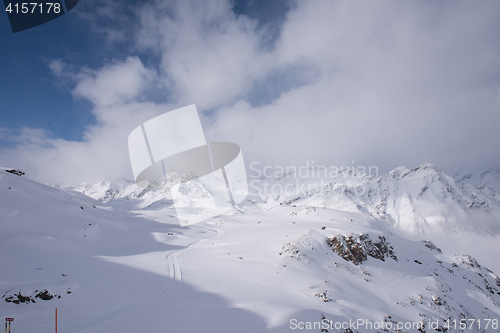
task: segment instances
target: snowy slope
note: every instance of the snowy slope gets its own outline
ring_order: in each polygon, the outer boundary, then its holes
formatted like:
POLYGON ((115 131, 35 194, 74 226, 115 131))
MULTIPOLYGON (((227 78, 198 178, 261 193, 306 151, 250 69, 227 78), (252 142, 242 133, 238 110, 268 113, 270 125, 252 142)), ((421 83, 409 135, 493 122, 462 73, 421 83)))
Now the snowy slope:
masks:
POLYGON ((171 280, 167 256, 175 251, 182 250, 186 244, 211 234, 211 230, 204 228, 192 228, 189 237, 182 236, 176 220, 163 216, 163 224, 103 204, 76 192, 72 194, 33 182, 25 177, 2 173, 0 189, 0 262, 2 269, 0 276, 0 312, 7 317, 15 317, 13 329, 18 332, 53 331, 54 307, 59 309, 59 330, 63 332, 130 332, 142 329, 153 332, 169 331, 184 332, 189 324, 186 319, 193 315, 213 331, 230 327, 224 321, 228 315, 256 330, 263 325, 261 320, 231 307, 226 301, 218 296, 197 291, 190 286, 171 280), (138 258, 139 267, 110 263, 110 259, 116 257, 138 258), (34 296, 44 290, 57 297, 45 301, 34 296), (158 240, 174 232, 177 242, 167 244, 158 240), (19 295, 28 296, 36 302, 13 304, 19 295), (170 294, 173 289, 179 293, 179 299, 174 302, 170 294))
POLYGON ((218 227, 222 233, 214 241, 207 242, 184 256, 186 282, 191 282, 204 290, 229 295, 233 302, 264 316, 272 324, 279 325, 281 320, 293 318, 304 321, 320 321, 323 316, 335 322, 344 322, 351 318, 363 318, 375 322, 391 319, 398 322, 408 322, 433 321, 439 318, 497 318, 499 313, 499 281, 493 273, 481 267, 468 256, 446 255, 426 243, 406 240, 391 234, 384 229, 382 221, 363 218, 360 214, 308 207, 277 207, 267 212, 234 218, 218 227), (385 234, 393 249, 398 261, 388 257, 383 261, 371 258, 358 265, 343 259, 333 252, 326 241, 331 236, 368 234, 374 241, 385 234), (208 260, 193 263, 200 256, 208 260), (200 265, 202 271, 209 274, 199 275, 200 265))
MULTIPOLYGON (((281 204, 283 197, 262 199, 257 203, 189 227, 179 228, 171 205, 153 206, 165 199, 164 194, 147 192, 140 196, 128 196, 126 188, 118 188, 122 199, 111 195, 107 203, 94 200, 74 191, 64 191, 39 184, 26 178, 6 173, 0 179, 0 263, 4 269, 0 274, 0 312, 15 319, 14 326, 18 332, 52 331, 54 308, 59 309, 59 330, 75 332, 134 332, 139 330, 154 332, 290 332, 297 323, 325 326, 324 318, 335 326, 324 328, 329 332, 342 332, 334 324, 362 318, 373 323, 426 323, 426 332, 433 332, 429 325, 436 321, 443 327, 446 319, 467 319, 482 320, 480 330, 477 320, 470 330, 450 329, 454 332, 499 332, 491 320, 500 318, 500 282, 495 274, 467 255, 466 249, 458 255, 441 251, 430 243, 397 235, 386 219, 379 218, 369 211, 333 209, 328 203, 322 207, 305 204, 321 198, 317 194, 307 195, 289 204, 281 204), (62 298, 43 300, 34 296, 45 290, 62 298), (19 294, 33 298, 36 303, 13 304, 19 294)), ((387 176, 387 182, 417 179, 429 182, 454 182, 447 178, 443 180, 437 171, 426 178, 419 169, 387 176)), ((468 196, 462 197, 452 188, 452 196, 460 198, 458 208, 468 204, 468 196)), ((378 330, 357 327, 354 332, 374 332, 378 330)), ((417 190, 408 186, 402 191, 390 193, 412 193, 417 190)), ((402 332, 418 332, 414 328, 402 332)), ((371 195, 374 203, 379 197, 371 195)))

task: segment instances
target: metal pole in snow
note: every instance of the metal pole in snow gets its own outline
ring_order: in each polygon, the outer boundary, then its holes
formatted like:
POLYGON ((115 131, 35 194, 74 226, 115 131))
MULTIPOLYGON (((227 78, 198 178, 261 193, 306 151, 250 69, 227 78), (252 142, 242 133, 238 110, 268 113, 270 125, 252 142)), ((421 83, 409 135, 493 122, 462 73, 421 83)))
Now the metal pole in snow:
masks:
POLYGON ((10 329, 11 321, 14 321, 14 318, 5 318, 6 323, 5 324, 5 333, 7 333, 7 325, 8 327, 8 332, 10 333, 10 329), (8 326, 7 324, 8 321, 8 326))
POLYGON ((57 333, 57 320, 58 322, 57 317, 57 308, 55 308, 55 333, 57 333))

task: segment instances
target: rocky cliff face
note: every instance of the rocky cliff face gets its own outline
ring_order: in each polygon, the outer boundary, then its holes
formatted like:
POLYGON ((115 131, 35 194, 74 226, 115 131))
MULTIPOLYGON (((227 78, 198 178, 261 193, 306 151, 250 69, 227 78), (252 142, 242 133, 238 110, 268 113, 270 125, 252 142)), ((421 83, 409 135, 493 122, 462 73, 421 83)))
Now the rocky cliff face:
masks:
POLYGON ((393 247, 386 240, 385 236, 379 236, 377 240, 372 240, 369 234, 354 235, 351 234, 347 235, 339 235, 327 238, 326 242, 332 249, 336 253, 342 258, 355 264, 358 265, 367 260, 368 256, 383 261, 389 257, 397 261, 397 257, 394 252, 393 247))

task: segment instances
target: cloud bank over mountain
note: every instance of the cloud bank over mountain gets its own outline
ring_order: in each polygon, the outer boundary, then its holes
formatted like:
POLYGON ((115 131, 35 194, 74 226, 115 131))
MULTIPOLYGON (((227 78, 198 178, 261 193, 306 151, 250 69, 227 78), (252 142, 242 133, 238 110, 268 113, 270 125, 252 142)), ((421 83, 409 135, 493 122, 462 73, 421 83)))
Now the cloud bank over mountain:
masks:
MULTIPOLYGON (((428 161, 443 168, 470 166, 499 169, 500 153, 494 146, 499 141, 500 105, 500 41, 497 33, 500 23, 500 3, 486 2, 479 5, 469 2, 437 3, 420 1, 363 3, 332 1, 295 1, 279 24, 261 24, 257 19, 234 13, 231 1, 219 0, 210 2, 192 1, 151 2, 127 8, 133 15, 113 10, 112 4, 88 25, 96 35, 105 34, 110 44, 127 41, 128 51, 120 58, 111 59, 100 68, 74 67, 69 59, 53 59, 49 64, 55 79, 64 84, 75 98, 90 100, 96 122, 88 126, 81 142, 65 141, 43 129, 31 128, 1 130, 0 135, 12 141, 12 145, 0 151, 0 158, 5 164, 25 169, 32 178, 48 183, 62 180, 75 183, 106 178, 132 178, 127 149, 127 135, 140 123, 162 113, 190 104, 198 105, 208 141, 228 141, 240 144, 247 164, 253 161, 270 164, 303 164, 308 160, 329 164, 355 163, 361 165, 377 165, 381 171, 388 171, 400 165, 413 166, 428 161), (102 24, 103 17, 114 24, 102 24)), ((79 10, 80 18, 93 8, 89 5, 79 10)))

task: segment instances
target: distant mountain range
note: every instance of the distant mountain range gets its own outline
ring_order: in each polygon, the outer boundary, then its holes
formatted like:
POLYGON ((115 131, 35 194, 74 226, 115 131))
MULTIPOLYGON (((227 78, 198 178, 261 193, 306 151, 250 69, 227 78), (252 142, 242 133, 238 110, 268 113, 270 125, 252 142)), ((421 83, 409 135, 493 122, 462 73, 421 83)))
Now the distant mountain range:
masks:
MULTIPOLYGON (((258 207, 271 207, 279 204, 322 207, 361 213, 384 219, 397 228, 414 232, 428 233, 437 230, 445 230, 449 232, 470 231, 482 233, 495 234, 500 233, 500 221, 491 221, 480 214, 500 216, 500 174, 494 171, 478 172, 460 170, 448 175, 430 163, 425 163, 415 168, 399 167, 381 176, 359 174, 352 168, 338 168, 336 172, 324 172, 322 168, 310 168, 301 173, 307 177, 302 177, 296 172, 275 178, 262 177, 256 178, 248 178, 250 194, 242 207, 254 206, 258 207), (481 220, 481 224, 467 225, 468 215, 473 215, 475 220, 481 220)), ((134 184, 125 184, 106 180, 101 182, 93 183, 88 182, 70 188, 102 202, 127 206, 132 209, 156 208, 173 205, 168 192, 168 185, 163 191, 151 191, 143 189, 134 184)))

